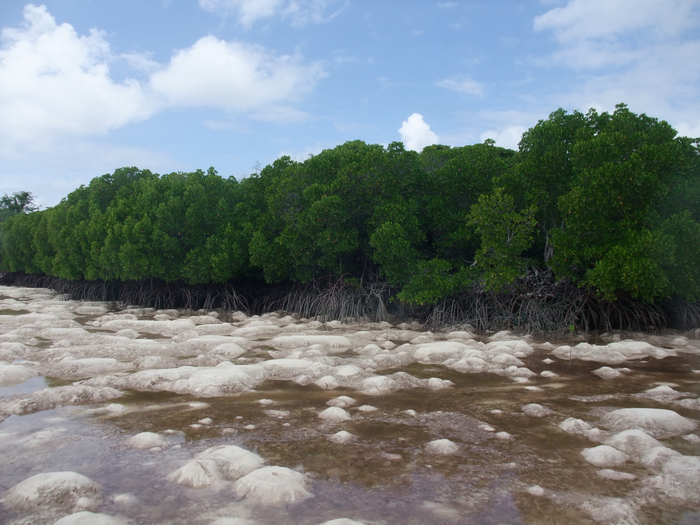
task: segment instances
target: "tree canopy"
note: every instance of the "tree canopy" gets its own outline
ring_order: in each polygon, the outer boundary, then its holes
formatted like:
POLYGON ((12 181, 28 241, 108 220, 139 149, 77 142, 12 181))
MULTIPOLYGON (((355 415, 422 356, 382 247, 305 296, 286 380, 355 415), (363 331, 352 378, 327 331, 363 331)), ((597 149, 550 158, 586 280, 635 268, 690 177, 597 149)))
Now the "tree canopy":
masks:
POLYGON ((700 299, 700 152, 698 139, 679 137, 671 125, 619 105, 613 113, 555 111, 525 133, 517 151, 497 147, 492 141, 465 147, 429 146, 419 154, 396 142, 386 147, 353 140, 300 162, 283 157, 241 181, 221 177, 213 170, 159 175, 136 168, 121 168, 80 187, 52 208, 36 212, 31 194, 22 191, 0 199, 0 271, 39 273, 75 280, 136 280, 150 278, 191 283, 219 283, 250 279, 269 283, 308 282, 328 276, 360 286, 369 279, 382 279, 393 287, 396 299, 411 304, 430 304, 477 284, 497 292, 530 271, 549 268, 557 275, 608 299, 627 297, 650 302, 675 297, 692 300, 700 299))

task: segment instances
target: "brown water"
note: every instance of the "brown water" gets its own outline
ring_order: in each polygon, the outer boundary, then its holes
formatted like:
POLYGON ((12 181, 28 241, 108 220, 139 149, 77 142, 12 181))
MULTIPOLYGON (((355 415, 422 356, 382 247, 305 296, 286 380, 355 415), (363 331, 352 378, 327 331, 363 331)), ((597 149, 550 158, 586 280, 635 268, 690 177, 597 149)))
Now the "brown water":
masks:
MULTIPOLYGON (((456 383, 446 390, 411 389, 377 397, 340 389, 328 391, 313 385, 302 386, 290 381, 265 381, 254 392, 227 397, 202 399, 184 395, 130 391, 117 401, 128 408, 117 416, 91 407, 65 407, 24 416, 11 416, 0 424, 0 492, 37 473, 66 470, 80 472, 103 486, 101 513, 126 516, 136 524, 207 524, 222 516, 249 518, 263 524, 317 524, 342 516, 370 524, 592 524, 592 519, 580 509, 580 503, 600 497, 628 498, 652 472, 631 461, 615 469, 637 475, 637 481, 614 481, 598 477, 596 467, 584 461, 580 450, 597 445, 584 437, 565 433, 556 424, 571 416, 596 424, 598 417, 617 407, 671 408, 687 418, 700 419, 700 412, 631 395, 665 383, 696 398, 700 393, 700 355, 625 362, 632 371, 613 381, 603 381, 589 372, 602 364, 558 361, 544 366, 545 351, 538 351, 523 361, 533 371, 552 370, 560 376, 549 380, 535 376, 526 386, 494 374, 462 374, 441 365, 414 364, 380 372, 387 375, 401 370, 419 378, 439 377, 456 383), (166 482, 166 475, 203 450, 221 444, 235 444, 257 453, 270 464, 301 470, 312 479, 312 498, 290 506, 264 507, 237 500, 228 481, 199 491, 166 482), (173 446, 160 452, 131 450, 122 445, 125 439, 140 432, 166 432, 173 446), (328 401, 344 394, 358 401, 349 410, 354 419, 340 423, 326 423, 317 417, 328 401), (427 441, 447 438, 458 444, 461 452, 452 456, 429 455, 423 450, 427 441), (556 412, 545 418, 526 417, 520 409, 527 403, 540 403, 556 412), (328 440, 328 436, 343 429, 359 437, 353 444, 341 445, 328 440), (534 484, 559 493, 559 499, 534 496, 526 490, 534 484), (114 501, 113 496, 126 493, 136 495, 137 502, 128 506, 114 501), (512 434, 513 440, 496 439, 493 430, 512 434), (214 424, 191 427, 204 417, 212 418, 214 424), (356 411, 362 405, 374 405, 376 412, 356 411), (269 415, 268 410, 287 411, 289 415, 269 415), (259 404, 260 398, 274 401, 269 407, 259 404)), ((700 510, 676 501, 639 505, 636 518, 640 524, 700 524, 700 510)), ((0 400, 42 388, 71 383, 38 378, 0 390, 0 400)), ((685 455, 700 455, 700 447, 679 437, 662 442, 685 455)), ((0 506, 0 523, 34 523, 31 516, 23 518, 0 506)), ((256 348, 243 355, 252 359, 265 355, 268 348, 256 348)))
MULTIPOLYGON (((596 475, 597 468, 584 461, 579 450, 592 445, 587 439, 562 432, 552 423, 571 416, 586 419, 611 407, 643 406, 665 408, 664 404, 625 396, 660 382, 678 384, 678 390, 700 394, 700 382, 683 371, 688 367, 700 368, 698 359, 669 358, 660 362, 641 363, 624 385, 600 381, 578 365, 556 383, 533 381, 542 391, 528 391, 504 378, 485 374, 463 375, 442 367, 414 364, 404 370, 416 376, 449 378, 457 384, 447 391, 433 392, 413 390, 380 397, 362 396, 353 391, 325 391, 316 387, 269 381, 250 394, 204 400, 210 406, 191 408, 194 397, 152 393, 130 393, 119 401, 135 411, 112 417, 89 412, 83 408, 63 408, 20 417, 14 415, 0 425, 4 459, 0 468, 1 489, 6 489, 37 472, 75 470, 102 484, 104 494, 134 493, 141 503, 128 511, 106 500, 100 511, 110 514, 123 512, 138 523, 190 523, 204 515, 248 515, 264 523, 317 523, 342 515, 370 523, 442 524, 593 523, 577 510, 525 493, 523 489, 533 484, 577 494, 624 497, 636 482, 603 480, 596 475), (165 476, 196 452, 221 444, 237 444, 260 454, 268 463, 302 469, 312 477, 314 498, 287 508, 258 508, 236 503, 229 487, 196 491, 165 482, 165 476), (336 424, 321 423, 317 416, 328 400, 345 394, 379 409, 353 421, 336 424), (125 449, 121 444, 127 436, 146 431, 161 432, 168 429, 182 431, 182 448, 155 453, 125 449), (462 446, 457 456, 426 455, 422 447, 427 441, 447 437, 462 446), (534 401, 556 410, 557 415, 540 419, 522 416, 520 406, 534 401), (340 445, 329 441, 326 435, 345 429, 361 438, 353 445, 340 445), (269 417, 257 400, 266 398, 276 402, 270 407, 291 413, 285 418, 269 417), (483 422, 514 435, 513 441, 499 441, 480 427, 483 422), (603 402, 585 403, 570 400, 570 396, 615 395, 603 402), (190 425, 205 417, 213 418, 215 424, 194 429, 190 425), (401 412, 409 408, 418 412, 415 418, 401 412)), ((638 517, 642 523, 696 523, 700 514, 681 508, 641 508, 638 517)), ((676 437, 666 442, 683 454, 698 454, 698 447, 676 437)), ((630 464, 620 469, 642 477, 648 474, 644 468, 630 464)), ((36 378, 24 386, 44 387, 43 379, 36 378)), ((9 522, 10 514, 0 510, 0 522, 9 522)), ((693 411, 676 410, 686 417, 698 417, 693 411)))

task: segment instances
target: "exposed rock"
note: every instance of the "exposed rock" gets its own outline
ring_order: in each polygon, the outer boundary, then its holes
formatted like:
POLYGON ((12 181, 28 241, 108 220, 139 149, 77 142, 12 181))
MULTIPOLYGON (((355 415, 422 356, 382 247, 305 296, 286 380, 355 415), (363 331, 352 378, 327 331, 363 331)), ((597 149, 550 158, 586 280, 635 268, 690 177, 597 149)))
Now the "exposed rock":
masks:
POLYGON ((324 410, 319 414, 319 417, 327 421, 334 422, 338 422, 345 421, 351 419, 351 415, 346 411, 342 408, 338 407, 331 407, 324 410))
POLYGON ((166 335, 177 335, 189 330, 193 330, 196 326, 194 322, 186 319, 181 319, 166 321, 156 321, 125 319, 117 319, 105 322, 101 326, 102 329, 117 331, 129 328, 139 332, 166 335))
POLYGON ((512 435, 507 432, 503 431, 502 431, 494 434, 494 435, 497 439, 505 441, 509 441, 514 439, 512 435))
POLYGON ((610 469, 603 469, 596 472, 598 476, 606 479, 617 480, 626 480, 628 481, 636 479, 635 475, 614 470, 610 469))
POLYGON ((685 399, 675 402, 674 404, 686 409, 696 410, 700 410, 700 397, 695 399, 685 399))
POLYGON ((328 375, 321 378, 316 381, 315 380, 315 384, 321 388, 327 390, 331 390, 339 387, 340 384, 336 378, 332 375, 328 375))
POLYGON ((462 343, 454 341, 441 341, 439 342, 433 342, 419 345, 413 356, 414 359, 422 363, 441 363, 448 359, 453 358, 460 359, 464 353, 469 351, 470 347, 462 343))
POLYGON ((229 362, 224 362, 212 368, 195 369, 186 373, 189 377, 176 380, 169 384, 163 384, 162 389, 184 394, 185 393, 207 397, 216 397, 228 394, 250 391, 267 377, 265 369, 260 365, 235 365, 229 362))
POLYGON ((526 382, 527 379, 537 375, 529 369, 525 367, 517 367, 513 365, 505 369, 502 373, 516 380, 520 379, 526 382))
POLYGON ((273 359, 271 360, 262 362, 257 366, 261 366, 266 370, 270 377, 274 379, 289 380, 301 375, 304 375, 315 380, 325 376, 330 375, 333 370, 330 366, 317 362, 306 359, 273 359))
POLYGON ((572 418, 568 418, 559 424, 559 428, 560 428, 566 432, 573 434, 585 435, 588 432, 593 428, 590 424, 580 419, 572 418))
POLYGON ((6 364, 0 362, 0 387, 6 387, 22 383, 32 378, 37 376, 37 373, 32 369, 26 366, 18 364, 6 364))
POLYGON ((506 368, 504 367, 514 366, 519 367, 524 366, 523 361, 509 353, 503 353, 499 354, 489 354, 487 357, 490 362, 494 364, 506 368))
POLYGON ((223 517, 215 520, 207 525, 258 525, 258 522, 244 518, 234 517, 223 517))
POLYGON ((175 368, 178 366, 178 361, 176 358, 167 356, 152 356, 150 355, 137 358, 133 361, 133 365, 136 369, 145 370, 175 368))
POLYGON ((4 506, 16 512, 22 511, 34 512, 38 509, 47 507, 71 511, 80 506, 77 510, 94 509, 98 506, 101 486, 85 476, 75 472, 63 471, 37 474, 21 482, 10 489, 6 494, 4 500, 4 506))
POLYGON ((428 379, 428 387, 432 390, 439 390, 453 386, 455 384, 451 381, 433 377, 433 378, 428 379))
POLYGON ((324 522, 319 525, 366 525, 360 521, 357 521, 346 518, 340 518, 324 522))
POLYGON ((103 304, 84 304, 74 309, 74 313, 80 315, 103 315, 108 312, 108 308, 103 304))
POLYGON ((351 347, 352 343, 347 337, 335 335, 293 335, 289 336, 278 336, 268 342, 276 348, 295 348, 306 347, 317 344, 333 348, 346 347, 351 347))
POLYGON ((34 392, 21 399, 0 403, 0 413, 24 415, 55 408, 59 406, 89 404, 102 402, 117 398, 123 395, 121 391, 108 387, 96 387, 80 385, 72 385, 45 389, 34 392))
POLYGON ((598 376, 603 379, 608 380, 616 378, 620 376, 620 372, 609 367, 605 366, 598 369, 592 371, 592 373, 598 376))
POLYGON ((373 395, 383 395, 399 389, 399 385, 392 378, 385 376, 375 376, 363 380, 360 385, 360 390, 366 394, 373 395))
POLYGON ((603 346, 593 345, 586 343, 581 343, 573 347, 565 345, 555 349, 551 354, 563 360, 577 359, 579 360, 599 362, 609 364, 618 364, 623 363, 626 359, 625 355, 603 346))
POLYGON ((697 505, 700 501, 700 490, 698 490, 698 480, 700 480, 700 457, 694 456, 674 456, 667 459, 661 468, 661 475, 650 479, 647 482, 649 486, 663 493, 668 498, 688 504, 692 504, 697 505))
MULTIPOLYGON (((480 373, 488 371, 494 366, 481 357, 478 357, 474 355, 470 355, 456 361, 447 365, 451 368, 462 373, 480 373)), ((483 352, 477 352, 485 357, 483 352)))
POLYGON ((513 336, 508 336, 511 338, 490 342, 481 349, 488 354, 510 354, 518 358, 523 358, 529 356, 534 352, 534 348, 529 344, 521 339, 512 339, 513 336))
POLYGON ((584 449, 581 453, 588 462, 598 466, 616 466, 626 462, 629 458, 629 456, 610 446, 606 445, 601 445, 596 447, 584 449))
POLYGON ((169 445, 168 441, 160 434, 151 432, 142 432, 126 440, 124 444, 128 447, 143 450, 147 450, 154 447, 167 448, 169 445))
POLYGON ((456 339, 469 340, 475 339, 475 335, 467 331, 453 331, 445 335, 448 340, 456 339))
POLYGON ((138 332, 132 329, 123 329, 115 333, 115 336, 121 337, 125 337, 129 339, 135 339, 139 337, 140 335, 138 332))
POLYGON ((536 403, 532 403, 522 407, 522 412, 527 415, 531 417, 541 418, 549 416, 555 414, 555 412, 547 407, 541 405, 536 403))
POLYGON ((334 434, 333 434, 328 437, 329 440, 339 444, 347 444, 352 442, 356 440, 358 437, 346 431, 340 431, 334 434))
POLYGON ((132 522, 124 518, 95 513, 87 511, 82 511, 64 517, 55 522, 53 525, 128 525, 132 522))
POLYGON ((528 493, 529 493, 534 496, 541 497, 545 495, 545 491, 541 486, 537 485, 533 485, 527 489, 528 493))
POLYGON ((697 421, 685 418, 670 410, 646 408, 626 408, 612 411, 601 418, 601 424, 613 431, 617 432, 636 428, 641 429, 653 437, 660 439, 684 434, 694 431, 698 425, 697 421))
POLYGON ((214 355, 218 355, 224 357, 228 359, 234 359, 238 357, 247 351, 238 344, 234 342, 220 344, 211 349, 209 353, 214 355))
POLYGON ((113 358, 106 358, 96 357, 76 359, 70 356, 57 363, 53 363, 44 369, 44 375, 55 377, 78 379, 115 373, 127 370, 130 366, 126 363, 122 363, 113 358))
POLYGON ((664 385, 653 388, 641 393, 635 394, 635 397, 647 398, 662 402, 669 402, 684 397, 692 395, 688 393, 679 392, 667 385, 664 385))
POLYGON ((326 403, 328 406, 335 407, 345 408, 352 405, 356 402, 354 399, 347 396, 340 396, 340 397, 330 400, 326 403))
POLYGON ((256 503, 267 505, 292 504, 312 495, 308 490, 308 480, 306 475, 287 468, 276 466, 267 466, 256 470, 237 480, 233 486, 234 493, 256 503))
POLYGON ((169 473, 166 478, 167 481, 195 489, 201 489, 209 486, 221 479, 221 474, 217 462, 212 459, 202 459, 200 460, 193 460, 181 467, 169 473))
POLYGON ((621 498, 605 497, 589 497, 582 503, 578 505, 579 509, 589 515, 596 523, 600 523, 608 525, 639 525, 639 521, 636 517, 635 506, 629 502, 621 498))
POLYGON ((265 462, 259 455, 234 445, 221 445, 206 450, 197 456, 198 461, 211 460, 216 461, 219 471, 223 478, 229 481, 234 481, 241 477, 246 475, 255 470, 264 466, 265 462))
POLYGON ((679 452, 664 446, 659 446, 647 450, 641 457, 641 463, 649 467, 656 469, 661 469, 670 458, 682 456, 679 452))
POLYGON ((643 431, 638 429, 632 429, 619 432, 604 442, 605 444, 613 447, 630 456, 640 456, 652 448, 664 446, 664 445, 643 431))
POLYGON ((427 443, 425 447, 425 451, 430 454, 447 455, 453 455, 459 452, 459 446, 455 443, 447 439, 439 439, 427 443))

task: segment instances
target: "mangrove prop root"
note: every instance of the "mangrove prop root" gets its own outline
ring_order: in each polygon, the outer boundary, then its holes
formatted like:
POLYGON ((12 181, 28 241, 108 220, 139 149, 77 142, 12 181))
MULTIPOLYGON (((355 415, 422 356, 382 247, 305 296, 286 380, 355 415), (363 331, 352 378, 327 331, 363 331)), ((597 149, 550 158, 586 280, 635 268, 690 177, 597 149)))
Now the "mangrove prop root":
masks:
POLYGON ((110 302, 115 306, 133 306, 166 309, 244 311, 250 315, 276 311, 321 321, 338 320, 344 322, 404 320, 417 319, 433 330, 453 329, 464 326, 477 331, 509 330, 521 333, 561 333, 573 329, 586 332, 618 330, 637 331, 657 331, 664 328, 690 330, 700 326, 700 303, 672 301, 655 304, 622 299, 613 302, 604 300, 588 289, 579 288, 566 280, 556 280, 552 271, 533 271, 500 292, 490 291, 476 283, 461 293, 428 306, 411 306, 393 299, 391 287, 376 276, 360 285, 351 284, 341 278, 330 276, 302 284, 256 286, 243 284, 203 284, 195 285, 151 279, 136 281, 76 281, 41 275, 6 273, 0 275, 0 284, 25 287, 38 287, 51 289, 67 299, 110 302))

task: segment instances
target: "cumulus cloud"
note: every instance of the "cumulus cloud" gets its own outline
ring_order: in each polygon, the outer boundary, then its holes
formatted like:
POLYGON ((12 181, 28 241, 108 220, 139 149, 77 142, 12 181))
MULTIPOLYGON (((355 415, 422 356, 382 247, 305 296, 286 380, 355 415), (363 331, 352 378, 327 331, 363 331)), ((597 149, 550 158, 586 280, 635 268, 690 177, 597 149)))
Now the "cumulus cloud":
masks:
POLYGON ((510 126, 499 132, 495 130, 488 130, 480 135, 480 139, 482 142, 487 139, 493 139, 497 146, 514 150, 518 150, 518 146, 523 134, 528 128, 524 126, 514 125, 516 126, 510 126))
POLYGON ((613 2, 605 0, 570 0, 566 6, 555 8, 534 19, 534 31, 551 31, 561 48, 550 57, 552 61, 562 63, 578 69, 630 64, 647 58, 649 50, 660 44, 674 40, 685 31, 698 25, 698 0, 620 0, 613 2))
POLYGON ((102 134, 126 124, 146 119, 152 115, 154 108, 138 81, 131 79, 116 83, 110 76, 109 64, 113 54, 103 32, 92 30, 88 36, 79 36, 70 24, 58 25, 45 7, 28 4, 24 10, 24 20, 19 28, 4 28, 1 33, 0 64, 0 133, 6 142, 39 143, 50 140, 57 135, 77 137, 102 134))
POLYGON ((398 130, 401 136, 401 139, 407 149, 419 152, 428 145, 436 144, 439 139, 438 135, 433 132, 428 124, 423 119, 423 115, 414 112, 406 121, 403 121, 401 128, 398 130))
POLYGON ((294 100, 311 90, 325 74, 320 63, 304 65, 300 55, 273 56, 260 46, 236 42, 226 42, 211 36, 200 38, 193 46, 175 53, 168 65, 151 76, 150 86, 155 94, 164 98, 168 105, 184 107, 212 107, 241 112, 264 108, 272 104, 294 100))
POLYGON ((225 15, 232 13, 237 17, 240 24, 245 27, 250 28, 256 21, 277 16, 290 19, 293 25, 302 26, 312 23, 322 23, 338 15, 343 8, 329 15, 325 14, 328 7, 332 4, 336 3, 335 0, 199 0, 200 7, 207 11, 220 13, 225 15))
POLYGON ((570 0, 566 6, 555 8, 534 19, 534 27, 535 31, 552 30, 560 42, 576 42, 587 39, 612 38, 628 32, 646 29, 656 34, 675 35, 697 24, 696 12, 698 2, 694 0, 617 0, 613 2, 606 0, 570 0))
POLYGON ((471 95, 480 96, 484 96, 484 88, 482 84, 472 79, 464 78, 459 80, 453 79, 445 79, 437 83, 438 86, 446 88, 456 92, 465 93, 471 95))
POLYGON ((560 92, 550 97, 554 104, 583 109, 593 107, 602 111, 612 111, 616 103, 626 102, 633 111, 642 112, 668 120, 680 130, 692 132, 700 116, 700 104, 697 99, 697 92, 700 81, 700 63, 697 59, 700 47, 697 30, 700 23, 700 1, 692 0, 570 0, 563 6, 552 9, 534 19, 533 26, 536 31, 551 33, 557 45, 555 52, 538 63, 548 66, 555 64, 581 71, 568 92, 560 92))
POLYGON ((24 20, 19 28, 4 28, 0 36, 0 154, 5 157, 19 155, 18 151, 48 151, 68 141, 100 135, 129 124, 147 119, 157 112, 176 107, 209 107, 268 121, 289 122, 305 118, 305 114, 289 106, 310 91, 325 74, 321 63, 305 64, 300 54, 275 56, 260 46, 220 40, 212 36, 201 38, 190 47, 176 52, 167 64, 158 64, 147 54, 114 55, 103 31, 92 30, 88 35, 79 35, 70 24, 58 24, 45 7, 28 4, 24 10, 24 20), (110 64, 118 60, 147 80, 131 78, 117 82, 110 74, 110 64))

